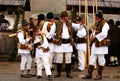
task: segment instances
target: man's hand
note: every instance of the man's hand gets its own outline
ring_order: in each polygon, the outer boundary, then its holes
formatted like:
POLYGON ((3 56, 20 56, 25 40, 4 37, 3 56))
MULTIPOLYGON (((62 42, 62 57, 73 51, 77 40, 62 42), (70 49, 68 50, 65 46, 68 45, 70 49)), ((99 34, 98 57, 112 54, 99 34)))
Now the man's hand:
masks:
POLYGON ((95 39, 95 35, 93 35, 90 37, 90 41, 93 41, 95 39))
POLYGON ((34 40, 33 39, 33 37, 29 37, 30 41, 34 40))
POLYGON ((42 46, 37 46, 38 49, 42 48, 40 47, 42 46))

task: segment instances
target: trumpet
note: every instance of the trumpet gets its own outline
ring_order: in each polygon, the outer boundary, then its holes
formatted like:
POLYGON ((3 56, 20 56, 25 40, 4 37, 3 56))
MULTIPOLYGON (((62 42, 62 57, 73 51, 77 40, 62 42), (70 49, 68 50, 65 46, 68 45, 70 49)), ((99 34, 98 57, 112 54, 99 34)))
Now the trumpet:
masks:
POLYGON ((12 34, 8 35, 8 37, 13 37, 17 35, 17 33, 12 34))
MULTIPOLYGON (((13 37, 17 35, 17 33, 13 33, 13 34, 8 35, 8 37, 13 37)), ((29 29, 29 31, 33 31, 33 29, 29 29)))

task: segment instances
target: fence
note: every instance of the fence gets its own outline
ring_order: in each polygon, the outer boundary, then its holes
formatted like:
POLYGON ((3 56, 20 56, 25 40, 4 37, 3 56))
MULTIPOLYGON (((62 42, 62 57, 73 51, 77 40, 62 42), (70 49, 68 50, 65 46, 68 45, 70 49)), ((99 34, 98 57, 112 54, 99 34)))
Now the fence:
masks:
POLYGON ((8 37, 9 34, 12 34, 12 32, 0 32, 0 56, 7 56, 5 57, 9 56, 9 55, 12 50, 14 45, 13 40, 13 39, 8 37))

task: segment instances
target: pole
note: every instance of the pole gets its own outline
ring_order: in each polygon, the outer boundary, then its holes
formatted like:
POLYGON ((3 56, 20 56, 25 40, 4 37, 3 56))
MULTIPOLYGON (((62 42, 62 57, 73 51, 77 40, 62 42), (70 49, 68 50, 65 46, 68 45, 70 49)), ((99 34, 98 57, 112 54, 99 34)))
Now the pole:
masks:
POLYGON ((90 46, 89 37, 89 32, 88 19, 88 0, 85 0, 85 21, 87 32, 87 66, 89 64, 90 52, 90 47, 89 44, 90 46))
POLYGON ((79 15, 78 13, 79 17, 81 13, 81 4, 80 0, 79 1, 79 15))
POLYGON ((94 1, 96 0, 92 0, 93 12, 93 23, 95 23, 95 5, 94 1))
POLYGON ((98 9, 98 0, 94 1, 96 2, 96 12, 98 9))

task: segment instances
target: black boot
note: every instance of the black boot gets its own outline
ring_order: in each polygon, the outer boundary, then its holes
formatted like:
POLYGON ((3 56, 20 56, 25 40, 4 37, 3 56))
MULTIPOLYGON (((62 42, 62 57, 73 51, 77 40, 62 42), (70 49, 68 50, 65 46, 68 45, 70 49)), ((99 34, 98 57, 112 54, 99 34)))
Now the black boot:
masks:
POLYGON ((98 74, 97 75, 94 79, 95 80, 101 80, 102 78, 102 76, 103 66, 99 66, 98 70, 98 74))
POLYGON ((81 78, 84 79, 91 79, 92 77, 92 73, 94 69, 94 66, 90 65, 89 64, 88 73, 88 74, 81 78))
POLYGON ((73 77, 71 74, 71 64, 66 64, 66 73, 67 73, 66 77, 70 78, 74 78, 73 77))
POLYGON ((53 77, 57 78, 62 76, 61 75, 62 64, 57 64, 57 74, 53 77))

